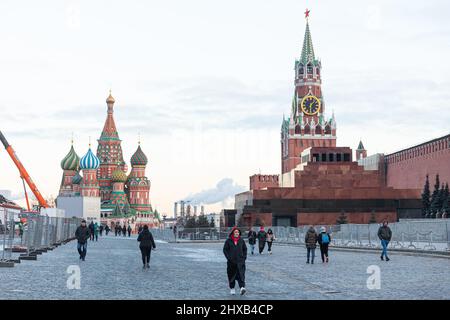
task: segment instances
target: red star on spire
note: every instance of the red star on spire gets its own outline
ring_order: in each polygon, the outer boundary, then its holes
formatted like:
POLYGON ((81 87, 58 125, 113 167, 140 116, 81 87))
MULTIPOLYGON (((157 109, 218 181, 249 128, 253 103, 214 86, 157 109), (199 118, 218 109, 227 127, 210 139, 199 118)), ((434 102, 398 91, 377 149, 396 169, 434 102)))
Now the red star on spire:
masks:
POLYGON ((305 18, 308 18, 309 16, 310 10, 306 9, 305 13, 303 14, 305 14, 305 18))

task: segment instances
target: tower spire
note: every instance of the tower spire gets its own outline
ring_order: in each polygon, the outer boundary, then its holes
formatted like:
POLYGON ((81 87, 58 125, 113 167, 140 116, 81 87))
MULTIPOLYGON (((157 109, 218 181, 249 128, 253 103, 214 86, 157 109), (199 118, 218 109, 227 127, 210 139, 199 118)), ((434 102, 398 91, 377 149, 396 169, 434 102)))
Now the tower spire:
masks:
POLYGON ((301 56, 300 61, 303 65, 305 65, 309 62, 314 62, 315 58, 312 40, 310 31, 309 26, 309 16, 310 10, 306 9, 305 14, 306 24, 306 28, 305 32, 304 39, 301 56))

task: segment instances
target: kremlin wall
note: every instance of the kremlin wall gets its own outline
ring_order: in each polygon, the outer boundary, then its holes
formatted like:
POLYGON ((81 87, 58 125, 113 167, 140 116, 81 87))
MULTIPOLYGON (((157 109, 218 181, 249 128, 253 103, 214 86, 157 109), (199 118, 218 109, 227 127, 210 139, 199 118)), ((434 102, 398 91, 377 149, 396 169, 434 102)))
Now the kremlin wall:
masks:
POLYGON ((315 58, 309 23, 307 19, 301 57, 295 63, 294 90, 290 118, 283 117, 281 127, 281 173, 268 175, 257 174, 250 177, 250 190, 235 195, 235 209, 227 211, 230 216, 226 217, 226 221, 242 221, 245 226, 261 225, 272 226, 333 225, 344 216, 347 223, 364 224, 375 221, 380 222, 385 219, 392 222, 402 218, 422 218, 421 194, 427 173, 432 182, 435 175, 439 173, 441 182, 450 182, 450 134, 413 147, 390 154, 377 154, 369 156, 361 141, 355 151, 357 159, 353 160, 353 150, 348 147, 337 147, 337 126, 334 111, 329 119, 325 113, 325 104, 321 87, 321 61, 315 58))

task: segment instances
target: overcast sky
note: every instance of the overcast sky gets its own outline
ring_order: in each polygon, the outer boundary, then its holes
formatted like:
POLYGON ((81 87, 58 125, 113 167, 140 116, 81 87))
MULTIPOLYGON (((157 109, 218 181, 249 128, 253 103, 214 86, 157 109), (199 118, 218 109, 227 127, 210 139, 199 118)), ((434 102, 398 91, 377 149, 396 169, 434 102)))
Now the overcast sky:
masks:
MULTIPOLYGON (((446 1, 320 1, 276 0, 106 1, 4 1, 0 1, 0 87, 0 126, 44 196, 57 195, 62 173, 59 163, 69 150, 72 131, 75 139, 75 149, 80 156, 86 153, 90 135, 95 149, 106 117, 106 99, 110 87, 116 100, 115 119, 127 163, 137 147, 138 133, 141 132, 142 148, 149 158, 147 173, 152 182, 151 197, 153 206, 171 216, 174 202, 195 195, 208 195, 206 201, 219 201, 206 207, 210 211, 233 205, 227 195, 248 187, 248 176, 257 173, 280 173, 280 126, 283 113, 289 114, 293 90, 294 60, 300 56, 305 27, 304 10, 310 8, 310 27, 316 56, 322 60, 323 94, 328 115, 334 109, 337 122, 338 145, 356 148, 360 137, 369 153, 388 153, 447 134, 450 130, 450 3, 446 1), (224 198, 211 197, 211 189, 220 191, 224 198)), ((22 189, 17 170, 5 152, 0 152, 0 189, 9 189, 16 195, 22 189)))

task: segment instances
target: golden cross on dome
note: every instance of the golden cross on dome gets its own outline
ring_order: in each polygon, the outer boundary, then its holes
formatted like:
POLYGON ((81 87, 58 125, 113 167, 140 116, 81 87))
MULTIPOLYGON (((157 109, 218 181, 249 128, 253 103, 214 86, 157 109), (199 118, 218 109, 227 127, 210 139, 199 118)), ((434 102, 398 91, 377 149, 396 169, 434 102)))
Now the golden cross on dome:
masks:
POLYGON ((74 135, 72 131, 71 142, 72 146, 74 142, 74 135))
POLYGON ((308 19, 310 11, 311 10, 306 9, 305 13, 303 14, 305 14, 305 18, 308 19))
POLYGON ((141 142, 140 135, 140 131, 138 134, 138 144, 139 146, 141 142))
POLYGON ((91 146, 91 136, 89 136, 89 149, 91 146))

